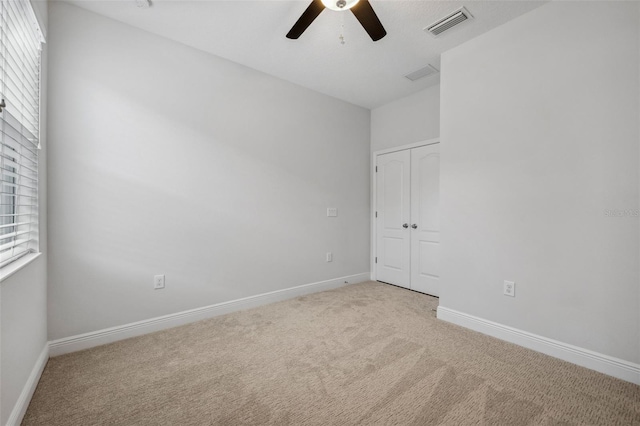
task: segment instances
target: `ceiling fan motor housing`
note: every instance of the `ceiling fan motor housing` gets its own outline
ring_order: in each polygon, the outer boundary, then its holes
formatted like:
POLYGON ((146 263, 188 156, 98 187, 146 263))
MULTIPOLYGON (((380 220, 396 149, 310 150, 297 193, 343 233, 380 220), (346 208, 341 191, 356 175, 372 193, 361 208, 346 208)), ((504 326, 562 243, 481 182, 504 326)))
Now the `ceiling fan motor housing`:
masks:
POLYGON ((322 4, 327 8, 331 10, 337 11, 341 11, 350 9, 357 4, 360 0, 321 0, 322 4))

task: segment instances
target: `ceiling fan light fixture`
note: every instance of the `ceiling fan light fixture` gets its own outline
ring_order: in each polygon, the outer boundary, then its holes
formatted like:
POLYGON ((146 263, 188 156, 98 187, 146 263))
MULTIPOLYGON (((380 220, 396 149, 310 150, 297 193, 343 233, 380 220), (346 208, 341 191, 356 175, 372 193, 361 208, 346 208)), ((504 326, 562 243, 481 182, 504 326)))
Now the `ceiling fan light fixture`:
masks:
POLYGON ((290 39, 298 39, 320 14, 323 10, 328 9, 336 11, 343 11, 349 9, 364 29, 374 42, 383 38, 387 33, 371 5, 368 0, 312 0, 309 5, 287 34, 286 37, 290 39))
POLYGON ((327 8, 331 10, 337 11, 341 11, 350 9, 357 4, 360 0, 321 0, 323 5, 327 8))

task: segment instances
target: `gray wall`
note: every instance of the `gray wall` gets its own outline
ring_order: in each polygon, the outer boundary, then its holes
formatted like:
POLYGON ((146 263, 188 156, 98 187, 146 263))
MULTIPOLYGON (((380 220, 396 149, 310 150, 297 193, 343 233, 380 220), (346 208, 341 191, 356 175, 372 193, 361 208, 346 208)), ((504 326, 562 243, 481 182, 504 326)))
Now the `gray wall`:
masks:
POLYGON ((440 85, 436 85, 371 110, 371 152, 422 141, 439 137, 440 133, 440 85))
POLYGON ((51 247, 49 294, 49 338, 56 339, 270 291, 369 271, 369 111, 66 4, 54 2, 50 8, 50 97, 57 100, 50 110, 50 241, 51 247), (166 290, 153 290, 152 275, 166 273, 166 290), (326 218, 326 207, 338 207, 338 218, 326 218), (328 250, 334 253, 333 263, 324 262, 328 250))
MULTIPOLYGON (((41 255, 31 263, 0 283, 0 424, 5 425, 35 365, 36 361, 47 343, 47 210, 47 174, 46 161, 48 144, 46 139, 47 123, 46 104, 47 106, 47 44, 43 45, 41 93, 41 142, 42 148, 39 154, 39 233, 41 255)), ((43 31, 46 35, 47 19, 47 1, 32 1, 43 31)))
POLYGON ((442 55, 441 141, 442 306, 632 362, 639 362, 639 220, 637 216, 607 217, 605 210, 637 210, 639 206, 639 63, 638 2, 552 2, 442 55), (502 296, 503 280, 516 281, 516 298, 502 296))

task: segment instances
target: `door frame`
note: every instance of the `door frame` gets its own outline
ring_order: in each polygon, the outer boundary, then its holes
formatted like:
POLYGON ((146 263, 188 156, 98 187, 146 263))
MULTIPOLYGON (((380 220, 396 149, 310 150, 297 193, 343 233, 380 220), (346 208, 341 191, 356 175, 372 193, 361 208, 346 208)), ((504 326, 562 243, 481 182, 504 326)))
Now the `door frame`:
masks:
POLYGON ((407 150, 428 145, 436 144, 440 142, 440 137, 435 138, 391 148, 379 150, 372 153, 371 164, 371 185, 372 191, 370 211, 371 233, 371 250, 370 257, 371 279, 372 281, 376 281, 376 264, 375 259, 377 252, 377 230, 375 212, 376 214, 377 196, 377 190, 376 165, 378 156, 399 151, 407 150))

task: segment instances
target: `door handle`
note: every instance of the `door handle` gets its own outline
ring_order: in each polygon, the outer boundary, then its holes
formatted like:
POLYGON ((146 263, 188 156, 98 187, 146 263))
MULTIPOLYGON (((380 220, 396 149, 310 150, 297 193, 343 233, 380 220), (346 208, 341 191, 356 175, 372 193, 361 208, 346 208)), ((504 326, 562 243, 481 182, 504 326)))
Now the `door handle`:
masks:
POLYGON ((407 229, 409 225, 406 223, 405 223, 401 226, 406 229, 406 227, 407 229))
POLYGON ((417 224, 413 224, 410 226, 414 229, 417 229, 418 225, 417 227, 417 224))

